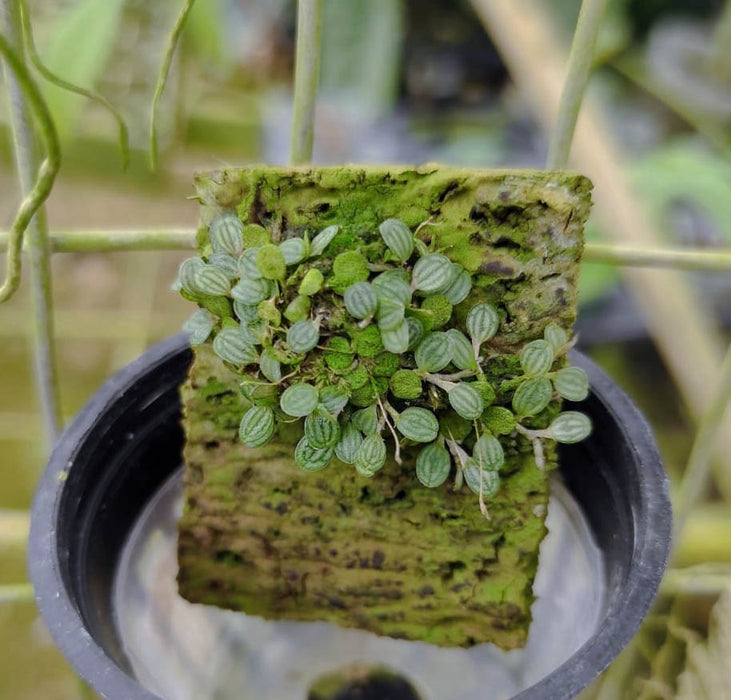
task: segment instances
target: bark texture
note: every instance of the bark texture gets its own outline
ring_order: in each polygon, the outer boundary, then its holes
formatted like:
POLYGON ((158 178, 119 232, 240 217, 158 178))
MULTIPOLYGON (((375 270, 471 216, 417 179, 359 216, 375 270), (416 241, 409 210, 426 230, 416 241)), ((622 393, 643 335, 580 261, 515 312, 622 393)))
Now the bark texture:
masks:
MULTIPOLYGON (((419 484, 408 449, 402 466, 390 462, 370 480, 359 476, 352 467, 337 463, 318 473, 298 471, 291 456, 300 433, 296 424, 265 448, 248 449, 238 441, 237 427, 247 406, 235 375, 205 346, 200 346, 183 391, 185 437, 185 511, 180 523, 178 580, 181 594, 191 601, 218 605, 269 618, 330 621, 380 634, 454 647, 492 642, 505 649, 523 646, 527 635, 540 542, 544 536, 548 491, 547 474, 536 469, 530 445, 517 437, 508 441, 501 489, 489 502, 491 520, 485 520, 467 488, 455 493, 451 483, 430 490, 419 484)), ((473 273, 475 284, 471 298, 455 309, 458 323, 476 298, 492 302, 505 316, 495 345, 504 356, 493 363, 496 371, 515 360, 515 351, 554 321, 569 330, 575 318, 578 265, 583 243, 582 230, 589 210, 591 183, 576 174, 523 171, 475 171, 426 166, 418 169, 345 167, 292 169, 265 167, 217 172, 197 177, 197 190, 203 206, 199 244, 206 249, 206 224, 221 211, 235 210, 245 222, 261 224, 282 238, 339 224, 342 229, 327 251, 329 257, 355 246, 381 246, 377 224, 389 217, 401 218, 412 230, 426 220, 418 235, 473 273)), ((555 467, 555 452, 549 447, 546 461, 555 467)))

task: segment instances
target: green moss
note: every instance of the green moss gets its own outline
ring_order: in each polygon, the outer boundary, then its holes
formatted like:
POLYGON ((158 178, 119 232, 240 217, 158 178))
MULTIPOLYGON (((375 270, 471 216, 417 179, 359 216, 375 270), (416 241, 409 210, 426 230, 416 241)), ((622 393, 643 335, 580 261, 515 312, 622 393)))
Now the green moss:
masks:
POLYGON ((385 352, 378 355, 373 359, 371 371, 374 376, 383 377, 389 377, 395 373, 399 366, 399 356, 389 352, 385 352))
POLYGON ((499 406, 489 406, 482 415, 483 420, 492 433, 496 435, 508 435, 514 430, 517 422, 515 415, 509 409, 499 406))
POLYGON ((379 396, 384 394, 388 389, 388 380, 382 377, 379 377, 367 382, 359 388, 352 391, 350 400, 353 405, 360 407, 366 407, 371 405, 376 401, 379 396))
POLYGON ((349 251, 338 254, 333 261, 333 277, 329 282, 330 287, 336 292, 343 293, 348 287, 357 282, 368 280, 370 273, 367 266, 368 261, 360 252, 354 251, 349 251))
POLYGON ((356 354, 364 358, 372 358, 381 353, 384 349, 380 333, 377 327, 373 326, 368 326, 363 329, 354 329, 349 332, 353 342, 353 348, 356 354))
POLYGON ((277 245, 269 244, 265 244, 259 248, 256 254, 256 266, 264 279, 277 280, 283 280, 286 274, 286 263, 283 254, 277 245))
POLYGON ((437 329, 442 327, 450 320, 452 313, 452 305, 447 298, 442 295, 434 295, 425 298, 421 305, 421 309, 431 312, 432 316, 432 328, 437 329))
POLYGON ((328 342, 327 349, 324 353, 325 362, 330 369, 338 374, 342 374, 350 370, 353 364, 355 357, 351 348, 350 343, 346 338, 339 336, 334 336, 328 342))
POLYGON ((417 374, 410 370, 399 370, 391 376, 390 383, 391 391, 395 397, 408 400, 418 398, 422 392, 422 384, 421 380, 417 374))
POLYGON ((281 314, 276 305, 272 300, 266 300, 259 303, 257 310, 259 318, 276 327, 280 325, 281 321, 281 314))
POLYGON ((271 243, 270 236, 267 230, 263 227, 256 224, 250 224, 244 226, 242 233, 245 249, 263 246, 271 243))
POLYGON ((345 374, 344 379, 346 383, 351 390, 361 389, 369 380, 370 376, 368 372, 362 365, 358 365, 353 369, 345 374))

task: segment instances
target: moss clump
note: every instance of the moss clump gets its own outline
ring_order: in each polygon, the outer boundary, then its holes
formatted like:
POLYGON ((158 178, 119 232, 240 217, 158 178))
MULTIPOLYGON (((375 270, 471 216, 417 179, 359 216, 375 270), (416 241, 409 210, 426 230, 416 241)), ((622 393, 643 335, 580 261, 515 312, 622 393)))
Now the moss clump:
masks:
POLYGON ((376 356, 373 361, 371 369, 374 376, 383 377, 389 377, 395 373, 399 366, 399 356, 393 353, 385 352, 376 356))
POLYGON ((344 338, 340 336, 335 336, 329 340, 326 351, 324 353, 325 362, 331 370, 339 374, 346 373, 352 366, 355 358, 349 342, 344 338))
POLYGON ((256 254, 256 266, 264 279, 275 280, 282 280, 286 274, 286 264, 284 256, 278 246, 268 243, 259 248, 256 254))
POLYGON ((287 306, 283 314, 286 319, 293 323, 308 319, 311 306, 311 301, 308 296, 298 295, 287 306))
POLYGON ((361 365, 357 365, 352 371, 348 371, 344 378, 346 383, 350 389, 354 390, 359 389, 365 385, 369 380, 370 376, 367 370, 361 365))
POLYGON ((422 392, 422 384, 421 380, 417 374, 410 370, 399 370, 392 375, 390 382, 391 390, 395 397, 407 400, 412 400, 418 398, 422 392))
POLYGON ((334 278, 329 282, 332 289, 339 292, 343 291, 356 282, 368 280, 370 274, 368 267, 368 261, 360 252, 354 251, 347 251, 336 256, 333 262, 333 270, 334 278))
POLYGON ((501 406, 489 406, 483 414, 483 419, 488 428, 495 434, 500 435, 509 435, 514 430, 517 423, 516 416, 508 409, 501 406))
POLYGON ((432 322, 431 327, 434 329, 438 329, 444 326, 450 319, 452 315, 452 305, 446 297, 442 295, 436 295, 425 298, 420 308, 433 314, 431 318, 432 322))
POLYGON ((269 234, 265 228, 256 224, 250 224, 243 227, 242 235, 245 248, 254 248, 266 245, 270 243, 270 238, 269 234))
POLYGON ((381 335, 377 327, 369 326, 363 329, 356 329, 351 331, 350 335, 353 341, 353 348, 356 354, 364 358, 372 358, 384 351, 381 335))

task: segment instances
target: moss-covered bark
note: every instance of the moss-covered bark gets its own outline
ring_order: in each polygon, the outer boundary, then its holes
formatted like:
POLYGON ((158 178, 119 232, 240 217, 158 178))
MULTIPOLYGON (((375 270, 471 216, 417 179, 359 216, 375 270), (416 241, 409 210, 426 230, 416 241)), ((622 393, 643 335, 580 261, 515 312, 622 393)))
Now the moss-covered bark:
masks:
MULTIPOLYGON (((535 467, 530 446, 516 438, 506 452, 507 465, 499 492, 490 500, 490 521, 484 520, 470 491, 454 492, 451 485, 429 490, 418 483, 408 451, 403 466, 391 462, 372 479, 361 478, 350 466, 336 464, 317 474, 299 471, 292 460, 292 435, 280 437, 276 444, 252 451, 237 441, 238 422, 246 406, 236 378, 206 346, 196 348, 196 358, 183 391, 186 436, 186 506, 179 530, 180 592, 191 601, 215 604, 270 618, 325 620, 386 635, 460 647, 488 641, 507 649, 523 645, 527 634, 538 548, 543 537, 548 488, 546 474, 535 467)), ((377 224, 389 217, 400 217, 411 229, 428 220, 419 235, 476 275, 473 296, 488 300, 499 309, 504 321, 492 347, 504 354, 504 363, 515 363, 515 350, 540 335, 550 321, 570 329, 576 313, 576 281, 591 184, 581 176, 563 173, 471 171, 428 166, 420 169, 378 168, 258 168, 223 171, 198 177, 197 188, 204 205, 199 243, 206 249, 205 224, 223 210, 236 210, 244 221, 262 224, 282 238, 338 223, 342 229, 328 249, 328 257, 357 246, 373 260, 382 248, 377 224)), ((470 307, 466 301, 456 316, 470 307)))

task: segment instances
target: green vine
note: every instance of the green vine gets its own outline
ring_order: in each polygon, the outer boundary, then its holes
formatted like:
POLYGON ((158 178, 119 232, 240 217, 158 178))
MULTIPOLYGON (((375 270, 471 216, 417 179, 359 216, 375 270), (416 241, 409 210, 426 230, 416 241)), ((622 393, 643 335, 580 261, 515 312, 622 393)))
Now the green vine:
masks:
POLYGON ((48 197, 60 165, 60 151, 57 133, 50 114, 37 86, 25 66, 4 36, 0 33, 0 53, 15 76, 31 111, 38 122, 45 149, 45 157, 40 166, 32 188, 21 204, 9 232, 5 280, 0 288, 0 303, 4 302, 14 294, 20 283, 22 262, 21 257, 24 234, 31 219, 48 197))
POLYGON ((187 259, 181 265, 174 289, 201 306, 185 324, 193 345, 210 343, 215 353, 240 376, 240 388, 251 406, 241 418, 239 437, 251 449, 265 445, 277 433, 298 422, 304 432, 294 451, 294 460, 303 471, 319 471, 336 460, 354 467, 361 476, 371 477, 385 465, 390 441, 396 462, 401 463, 404 449, 413 452, 417 479, 428 488, 440 487, 454 470, 455 489, 465 483, 478 497, 481 510, 487 516, 486 499, 498 492, 501 470, 507 469, 505 455, 521 438, 533 451, 538 469, 545 468, 543 440, 571 443, 584 439, 591 431, 590 419, 576 411, 558 412, 560 400, 582 401, 588 394, 588 380, 582 369, 566 366, 565 355, 572 343, 565 330, 553 323, 545 327, 543 337, 527 343, 517 355, 507 359, 499 350, 500 312, 489 303, 468 301, 474 282, 469 272, 442 252, 430 248, 402 222, 391 218, 379 224, 380 241, 327 258, 326 254, 340 227, 331 225, 313 236, 276 235, 259 225, 244 225, 234 213, 223 213, 210 224, 208 245, 201 256, 187 259))

